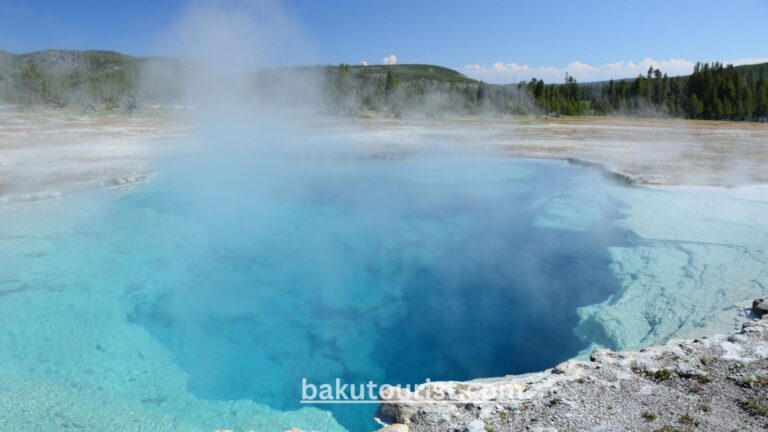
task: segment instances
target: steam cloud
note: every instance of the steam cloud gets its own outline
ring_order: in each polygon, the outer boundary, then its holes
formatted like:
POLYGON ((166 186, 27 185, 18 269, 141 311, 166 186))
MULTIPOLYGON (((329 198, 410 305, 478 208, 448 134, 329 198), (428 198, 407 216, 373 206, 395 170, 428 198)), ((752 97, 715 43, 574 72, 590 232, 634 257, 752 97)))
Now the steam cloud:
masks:
POLYGON ((230 0, 219 2, 207 0, 193 0, 185 5, 174 23, 166 34, 161 35, 159 45, 167 53, 194 60, 202 64, 219 69, 246 72, 262 67, 282 66, 299 63, 311 63, 313 59, 311 44, 297 21, 293 19, 278 2, 271 0, 230 0))

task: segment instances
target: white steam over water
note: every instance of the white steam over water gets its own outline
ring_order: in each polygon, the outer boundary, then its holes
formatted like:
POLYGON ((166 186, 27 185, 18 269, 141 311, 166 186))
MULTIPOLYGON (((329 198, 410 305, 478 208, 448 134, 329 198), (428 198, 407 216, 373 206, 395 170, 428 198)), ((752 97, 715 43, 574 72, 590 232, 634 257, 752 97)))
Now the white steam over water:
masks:
MULTIPOLYGON (((311 41, 307 37, 299 22, 287 12, 280 2, 273 0, 234 0, 220 1, 194 0, 186 3, 179 15, 164 35, 159 36, 157 42, 159 52, 193 60, 218 72, 237 73, 251 72, 259 68, 304 64, 314 64, 316 59, 311 41)), ((218 84, 224 86, 230 83, 222 82, 218 84)))

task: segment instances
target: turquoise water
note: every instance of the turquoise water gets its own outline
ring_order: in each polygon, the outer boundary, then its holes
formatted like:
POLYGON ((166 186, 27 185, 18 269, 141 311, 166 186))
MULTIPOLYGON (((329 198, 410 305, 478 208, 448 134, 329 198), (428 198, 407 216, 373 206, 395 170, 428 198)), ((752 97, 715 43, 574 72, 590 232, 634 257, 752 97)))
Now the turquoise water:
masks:
MULTIPOLYGON (((574 336, 578 307, 602 301, 620 287, 610 268, 609 247, 631 244, 632 234, 615 226, 618 207, 608 191, 618 187, 595 172, 558 163, 487 157, 414 157, 401 160, 333 159, 256 163, 245 157, 223 166, 206 160, 162 168, 154 181, 114 199, 57 214, 66 229, 43 236, 2 239, 18 252, 5 257, 0 305, 12 296, 50 290, 49 296, 24 297, 23 307, 45 309, 45 316, 69 330, 25 329, 28 336, 54 346, 34 359, 8 350, 2 360, 7 365, 37 365, 23 373, 44 378, 98 386, 170 417, 186 416, 172 401, 181 390, 159 383, 156 397, 139 396, 126 381, 133 372, 113 373, 127 357, 99 358, 117 345, 137 362, 149 356, 148 342, 108 337, 109 329, 93 314, 156 340, 184 375, 186 390, 195 398, 208 401, 249 400, 280 411, 300 410, 301 378, 320 384, 340 378, 349 383, 415 384, 426 380, 458 380, 535 371, 570 358, 589 344, 574 336), (71 320, 95 335, 79 346, 76 328, 71 320), (205 165, 207 175, 190 176, 205 165)), ((325 406, 348 430, 373 430, 374 406, 325 406)), ((322 413, 304 410, 293 425, 311 429, 322 413)), ((215 420, 184 419, 185 423, 212 428, 215 420)))

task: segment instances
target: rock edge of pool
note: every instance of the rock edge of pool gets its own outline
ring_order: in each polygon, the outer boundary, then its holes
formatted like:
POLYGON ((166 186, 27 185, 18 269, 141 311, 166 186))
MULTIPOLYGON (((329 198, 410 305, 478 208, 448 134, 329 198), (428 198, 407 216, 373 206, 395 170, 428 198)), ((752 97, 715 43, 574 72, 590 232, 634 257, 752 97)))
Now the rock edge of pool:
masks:
POLYGON ((522 430, 546 432, 583 430, 630 431, 662 430, 751 431, 765 430, 768 424, 768 315, 743 322, 741 330, 728 335, 715 335, 692 340, 674 339, 662 346, 656 346, 637 351, 617 352, 605 349, 594 350, 589 361, 569 360, 543 372, 517 376, 461 382, 429 383, 431 387, 453 396, 442 403, 383 403, 378 410, 379 418, 392 423, 379 430, 383 432, 424 431, 465 431, 472 432, 522 430), (516 389, 515 396, 506 401, 483 400, 481 394, 511 394, 510 389, 516 389))

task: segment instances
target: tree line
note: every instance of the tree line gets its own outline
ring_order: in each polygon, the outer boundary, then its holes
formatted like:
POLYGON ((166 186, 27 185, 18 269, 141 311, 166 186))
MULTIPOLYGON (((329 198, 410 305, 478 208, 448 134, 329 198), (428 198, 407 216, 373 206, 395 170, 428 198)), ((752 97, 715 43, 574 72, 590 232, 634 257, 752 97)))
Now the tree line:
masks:
POLYGON ((412 114, 435 116, 446 114, 466 114, 473 115, 493 113, 528 114, 540 112, 526 93, 514 85, 495 85, 473 80, 448 69, 434 73, 423 73, 419 68, 434 68, 428 65, 403 65, 396 68, 369 67, 361 68, 342 64, 325 70, 323 99, 330 110, 346 115, 358 115, 366 111, 385 112, 396 116, 412 114))
POLYGON ((766 78, 767 65, 761 65, 736 67, 716 62, 696 64, 693 73, 688 76, 670 77, 659 69, 650 67, 646 74, 633 79, 617 80, 595 83, 578 83, 574 77, 567 75, 564 83, 548 83, 535 78, 512 85, 496 85, 471 80, 455 81, 448 79, 400 79, 394 69, 363 75, 344 65, 330 69, 325 91, 331 106, 345 113, 352 113, 362 110, 385 111, 396 115, 410 111, 476 114, 488 113, 511 114, 615 115, 652 117, 667 116, 693 119, 751 121, 768 121, 768 85, 766 78))
POLYGON ((518 87, 527 91, 543 111, 574 115, 591 114, 595 115, 618 114, 641 116, 658 116, 665 115, 693 119, 720 120, 741 120, 768 121, 768 89, 765 67, 752 67, 740 70, 731 65, 716 63, 695 64, 693 73, 688 76, 670 77, 658 69, 650 67, 646 75, 641 75, 634 79, 622 80, 611 80, 606 83, 577 84, 574 78, 567 75, 565 84, 547 84, 537 79, 519 83, 518 87))

